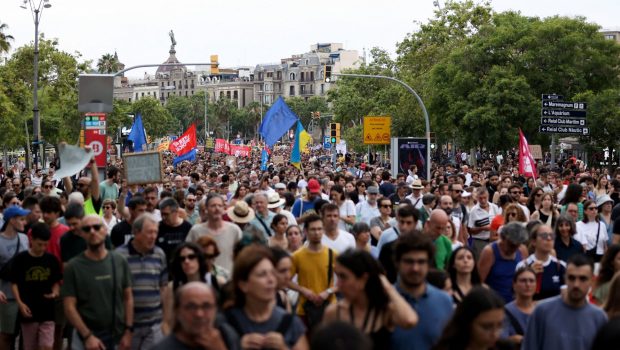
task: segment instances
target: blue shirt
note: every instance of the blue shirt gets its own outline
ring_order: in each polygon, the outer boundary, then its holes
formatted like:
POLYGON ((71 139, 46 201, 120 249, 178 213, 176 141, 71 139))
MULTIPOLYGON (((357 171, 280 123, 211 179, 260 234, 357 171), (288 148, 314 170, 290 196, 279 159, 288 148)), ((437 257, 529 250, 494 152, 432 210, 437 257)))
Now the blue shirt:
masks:
POLYGON ((443 331, 444 327, 451 318, 453 313, 453 306, 451 297, 446 293, 435 287, 427 283, 425 292, 418 300, 400 288, 398 281, 394 286, 404 298, 419 315, 419 322, 417 326, 410 329, 403 329, 397 326, 392 335, 392 349, 397 350, 401 349, 406 350, 412 349, 421 350, 431 349, 439 339, 443 331))
POLYGON ((586 302, 582 307, 576 308, 569 306, 563 301, 561 295, 545 300, 537 305, 528 322, 521 349, 526 350, 560 349, 567 350, 589 350, 598 331, 607 321, 607 317, 601 309, 586 302))
POLYGON ((294 216, 294 217, 299 218, 306 212, 310 210, 314 210, 315 206, 316 199, 312 201, 304 201, 301 199, 296 199, 291 209, 291 211, 294 216))

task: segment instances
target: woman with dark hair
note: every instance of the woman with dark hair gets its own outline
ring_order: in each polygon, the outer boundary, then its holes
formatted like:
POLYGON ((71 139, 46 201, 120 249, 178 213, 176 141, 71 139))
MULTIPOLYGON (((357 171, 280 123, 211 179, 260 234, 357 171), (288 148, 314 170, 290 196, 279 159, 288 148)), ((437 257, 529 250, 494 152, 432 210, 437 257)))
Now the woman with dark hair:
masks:
POLYGON ((276 301, 276 305, 287 311, 289 313, 293 313, 292 304, 287 293, 288 284, 291 279, 291 273, 292 261, 290 253, 279 247, 270 247, 273 258, 273 262, 275 269, 277 284, 276 301))
POLYGON ((215 240, 210 236, 205 235, 198 238, 196 242, 202 249, 204 254, 207 267, 207 272, 205 276, 206 283, 211 285, 215 290, 219 292, 221 288, 229 279, 229 272, 215 263, 215 259, 220 255, 220 251, 215 240))
POLYGON ((563 198, 559 203, 562 204, 561 211, 562 214, 566 213, 567 207, 569 203, 577 204, 578 209, 578 221, 582 220, 584 216, 584 204, 582 203, 583 195, 583 190, 581 186, 577 184, 571 183, 567 187, 565 194, 563 198))
POLYGON ((610 286, 610 282, 614 276, 620 269, 620 244, 613 244, 606 251, 601 260, 599 274, 594 287, 593 296, 597 304, 601 305, 605 304, 608 300, 610 286))
POLYGON ((576 233, 576 225, 572 218, 566 214, 562 214, 557 219, 554 231, 555 233, 555 239, 554 248, 557 258, 566 262, 573 255, 581 253, 584 253, 584 247, 573 237, 576 233))
POLYGON ((585 208, 585 214, 582 220, 576 223, 576 230, 577 232, 574 238, 582 244, 587 255, 588 255, 596 262, 600 261, 607 247, 607 232, 606 225, 600 221, 598 214, 598 208, 593 200, 588 200, 583 203, 583 207, 585 208))
POLYGON ((452 252, 448 262, 447 269, 452 285, 452 294, 453 300, 456 305, 460 304, 465 296, 475 287, 482 284, 480 277, 477 270, 477 265, 473 251, 469 246, 461 246, 452 252))
POLYGON ((230 200, 228 204, 229 207, 234 206, 237 201, 242 200, 245 198, 245 197, 249 192, 248 186, 245 185, 240 183, 231 199, 230 200))
POLYGON ((308 344, 305 334, 305 328, 301 320, 296 316, 288 313, 276 304, 277 282, 272 253, 268 248, 258 245, 252 245, 243 249, 235 259, 233 272, 234 306, 225 312, 228 323, 235 329, 241 337, 241 349, 281 349, 288 348, 296 350, 308 349, 308 344))
POLYGON ((365 201, 366 199, 366 191, 367 185, 366 181, 362 180, 358 180, 355 187, 358 200, 358 202, 365 201))
POLYGON ((543 191, 542 187, 534 187, 534 188, 528 197, 526 206, 530 211, 530 213, 532 213, 539 209, 542 202, 542 196, 545 191, 543 191))
POLYGON ((343 187, 339 185, 333 185, 330 191, 330 199, 333 203, 337 205, 339 209, 339 214, 340 218, 338 223, 338 227, 340 230, 349 231, 349 227, 355 223, 356 219, 356 215, 355 204, 351 200, 346 198, 343 187))
POLYGON ((164 291, 163 300, 163 315, 162 330, 165 336, 171 331, 174 324, 173 304, 174 294, 179 287, 184 284, 195 281, 206 282, 205 277, 208 271, 204 255, 201 247, 194 243, 184 242, 175 249, 170 260, 169 272, 171 280, 168 284, 164 291))
POLYGON ((503 328, 503 324, 505 315, 504 308, 504 301, 499 295, 492 290, 482 287, 475 287, 462 301, 457 307, 453 316, 444 329, 443 333, 437 344, 432 349, 439 350, 476 349, 494 349, 498 348, 498 341, 503 328))
POLYGON ((279 247, 285 250, 288 249, 288 241, 286 235, 286 230, 288 227, 288 220, 286 216, 282 214, 276 214, 273 218, 270 227, 273 231, 274 235, 268 238, 268 247, 279 247))
POLYGON ((536 273, 531 267, 525 267, 517 270, 513 278, 513 288, 516 299, 505 305, 506 316, 504 329, 501 338, 507 338, 511 341, 519 345, 521 344, 529 318, 533 311, 536 305, 536 301, 534 301, 534 296, 536 289, 536 273))
POLYGON ((534 177, 529 176, 526 180, 526 181, 523 186, 523 196, 527 197, 529 198, 531 193, 533 193, 533 191, 536 187, 536 182, 534 178, 534 177))
POLYGON ((418 315, 382 273, 381 268, 377 261, 366 251, 358 250, 348 250, 336 257, 335 271, 337 278, 337 287, 343 298, 335 304, 331 304, 327 307, 323 319, 324 323, 336 320, 348 322, 370 336, 374 349, 388 349, 391 345, 391 333, 395 326, 406 328, 414 327, 418 322, 418 315))

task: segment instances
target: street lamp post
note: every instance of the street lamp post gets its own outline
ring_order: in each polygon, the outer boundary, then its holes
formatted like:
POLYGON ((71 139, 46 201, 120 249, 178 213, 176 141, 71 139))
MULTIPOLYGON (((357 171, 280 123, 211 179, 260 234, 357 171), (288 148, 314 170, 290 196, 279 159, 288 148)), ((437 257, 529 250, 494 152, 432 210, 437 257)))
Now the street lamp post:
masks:
POLYGON ((38 72, 39 48, 38 50, 39 33, 38 29, 43 9, 52 7, 48 0, 40 0, 38 5, 34 5, 33 0, 24 0, 20 8, 27 9, 27 4, 32 12, 35 28, 34 51, 34 56, 33 93, 33 138, 34 168, 39 168, 39 163, 41 163, 41 167, 44 167, 43 160, 43 151, 41 135, 40 117, 38 103, 38 72))

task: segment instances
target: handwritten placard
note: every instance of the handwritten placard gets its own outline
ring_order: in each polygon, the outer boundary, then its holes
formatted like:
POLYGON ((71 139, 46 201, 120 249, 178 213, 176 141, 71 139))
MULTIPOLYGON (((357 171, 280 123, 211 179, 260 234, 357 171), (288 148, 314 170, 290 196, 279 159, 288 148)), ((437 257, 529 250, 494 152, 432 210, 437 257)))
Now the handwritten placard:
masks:
POLYGON ((137 153, 126 153, 123 157, 125 176, 128 185, 139 184, 159 183, 163 182, 163 162, 161 153, 157 152, 139 152, 137 153))

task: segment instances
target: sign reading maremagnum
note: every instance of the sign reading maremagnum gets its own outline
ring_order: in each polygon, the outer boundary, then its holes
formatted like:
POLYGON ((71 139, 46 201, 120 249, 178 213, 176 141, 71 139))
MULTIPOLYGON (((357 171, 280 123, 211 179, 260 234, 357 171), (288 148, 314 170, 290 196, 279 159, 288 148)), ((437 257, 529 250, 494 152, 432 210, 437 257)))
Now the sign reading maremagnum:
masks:
POLYGON ((541 113, 541 124, 538 130, 542 133, 576 134, 584 136, 589 135, 589 128, 587 128, 586 115, 587 104, 583 102, 577 102, 561 101, 563 96, 552 94, 542 94, 541 99, 542 106, 541 113))
POLYGON ((391 136, 391 116, 364 116, 363 121, 363 143, 367 145, 389 145, 391 136))

